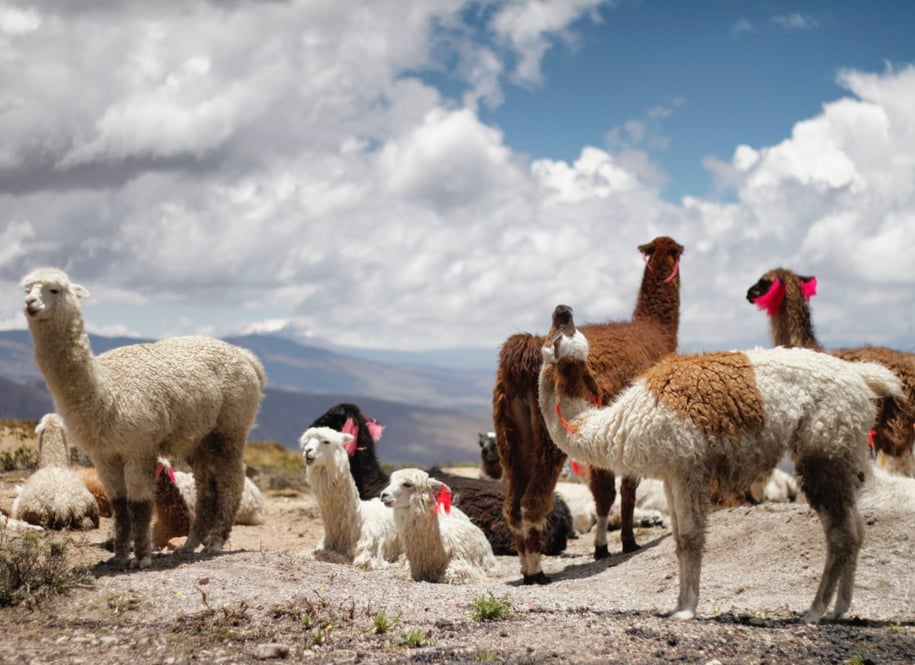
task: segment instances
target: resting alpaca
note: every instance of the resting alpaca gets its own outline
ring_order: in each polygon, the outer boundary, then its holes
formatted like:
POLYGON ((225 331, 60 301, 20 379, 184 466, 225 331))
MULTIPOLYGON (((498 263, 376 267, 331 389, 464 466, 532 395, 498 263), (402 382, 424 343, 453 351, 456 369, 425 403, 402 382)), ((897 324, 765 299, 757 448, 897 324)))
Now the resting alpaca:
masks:
MULTIPOLYGON (((508 490, 503 510, 515 536, 524 584, 545 584, 551 582, 541 569, 541 533, 544 517, 550 507, 550 498, 567 455, 550 440, 537 406, 538 375, 542 362, 542 337, 529 334, 517 334, 507 339, 500 352, 496 381, 493 390, 493 418, 501 463, 506 475, 508 490)), ((610 401, 641 372, 677 348, 679 312, 679 262, 684 248, 670 237, 659 237, 638 248, 646 260, 640 290, 631 321, 611 322, 586 326, 585 330, 591 343, 591 362, 598 374, 605 403, 610 401)), ((595 558, 608 557, 607 536, 608 516, 616 495, 613 470, 594 468, 589 483, 596 503, 595 558)), ((634 537, 633 518, 638 477, 624 477, 621 486, 621 540, 624 553, 639 549, 634 537)))
POLYGON ((64 426, 59 416, 53 412, 43 416, 36 429, 39 443, 38 449, 39 467, 25 482, 19 490, 12 506, 12 518, 50 529, 80 529, 85 530, 97 528, 99 524, 99 509, 98 504, 81 479, 69 466, 70 458, 64 426))
POLYGON ((559 305, 554 313, 540 378, 540 406, 554 442, 578 460, 664 480, 679 563, 679 598, 673 618, 688 619, 695 615, 711 481, 726 491, 746 488, 758 474, 774 467, 786 450, 792 458, 809 504, 817 511, 826 536, 827 556, 821 582, 804 621, 815 622, 822 617, 839 585, 833 617, 842 617, 851 602, 856 565, 865 527, 856 507, 857 492, 869 473, 868 452, 860 443, 872 425, 878 397, 900 394, 901 386, 894 374, 877 363, 850 363, 808 350, 782 348, 666 358, 646 372, 608 407, 595 407, 598 384, 588 363, 588 339, 575 328, 570 307, 559 305))
POLYGON ((317 499, 324 526, 324 536, 315 549, 315 557, 326 562, 351 564, 364 569, 376 569, 396 560, 402 552, 393 516, 378 499, 361 500, 349 470, 349 463, 346 446, 354 441, 352 434, 339 432, 327 427, 306 429, 299 441, 307 467, 308 479, 317 499))
POLYGON ((480 447, 481 462, 480 477, 485 479, 498 480, 502 478, 502 469, 498 453, 494 431, 485 433, 478 433, 478 439, 480 447))
POLYGON ((200 499, 188 539, 180 551, 191 552, 202 542, 209 553, 219 553, 229 536, 244 484, 243 448, 260 404, 265 378, 261 364, 251 352, 210 337, 184 337, 115 348, 96 357, 92 354, 78 299, 89 295, 85 287, 72 283, 63 271, 44 267, 29 274, 21 281, 26 293, 25 311, 35 350, 35 358, 66 427, 80 447, 90 455, 110 499, 114 515, 114 564, 144 568, 151 565, 149 529, 155 490, 155 472, 158 456, 185 458, 194 470, 200 499), (128 560, 132 544, 135 560, 128 560))
POLYGON ((482 531, 457 507, 451 507, 448 498, 451 488, 419 469, 400 469, 391 474, 390 483, 381 493, 382 502, 393 509, 393 514, 400 540, 409 563, 412 579, 419 581, 458 584, 484 580, 497 563, 489 543, 482 531))
MULTIPOLYGON (((357 438, 348 448, 350 455, 350 470, 362 499, 377 498, 389 481, 389 476, 381 467, 377 457, 375 444, 384 428, 374 420, 365 417, 357 405, 349 403, 341 403, 330 408, 312 423, 310 427, 327 426, 339 431, 349 431, 357 438)), ((457 477, 432 469, 432 475, 443 482, 447 483, 454 493, 454 503, 483 531, 490 543, 495 554, 516 554, 513 536, 501 513, 506 490, 503 484, 479 479, 457 477)), ((568 537, 573 531, 571 514, 564 502, 557 498, 552 511, 548 514, 544 535, 544 552, 553 555, 558 554, 566 548, 568 537)))
MULTIPOLYGON (((814 333, 808 299, 816 294, 817 278, 810 276, 802 276, 781 267, 765 273, 747 292, 747 300, 766 310, 770 318, 773 344, 786 347, 799 347, 824 351, 814 333)), ((884 347, 865 346, 861 347, 829 350, 830 354, 848 361, 860 361, 879 362, 894 372, 903 384, 904 394, 903 399, 885 398, 880 404, 871 443, 879 453, 898 457, 910 454, 915 444, 915 433, 912 426, 915 421, 915 355, 884 347)))

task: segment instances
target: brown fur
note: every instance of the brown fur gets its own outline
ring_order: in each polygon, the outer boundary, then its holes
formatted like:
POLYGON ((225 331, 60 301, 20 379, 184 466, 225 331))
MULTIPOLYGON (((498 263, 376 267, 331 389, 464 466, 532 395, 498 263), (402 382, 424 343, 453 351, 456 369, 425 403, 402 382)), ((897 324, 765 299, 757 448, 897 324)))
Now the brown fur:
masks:
MULTIPOLYGON (((538 537, 545 516, 550 510, 553 491, 566 456, 550 439, 538 406, 538 384, 544 338, 526 332, 508 338, 501 349, 496 381, 493 392, 493 416, 500 459, 508 484, 504 513, 515 535, 525 582, 549 582, 540 569, 538 537)), ((591 351, 590 362, 598 378, 603 399, 607 403, 638 374, 665 355, 676 351, 679 310, 679 274, 668 282, 684 248, 669 237, 659 237, 639 248, 647 260, 632 321, 589 325, 582 329, 589 339, 591 351)), ((598 516, 605 519, 616 496, 613 471, 593 468, 589 482, 595 501, 598 516)), ((624 552, 637 549, 633 531, 633 516, 637 479, 624 477, 621 489, 622 540, 624 552)), ((595 557, 607 556, 606 544, 596 542, 595 557)), ((607 536, 598 529, 595 538, 607 536)))
POLYGON ((83 481, 89 491, 95 497, 99 510, 100 517, 113 517, 113 511, 107 494, 95 468, 78 468, 76 472, 83 481))
POLYGON ((718 437, 737 440, 743 432, 755 435, 762 430, 765 422, 763 401, 755 380, 755 372, 747 357, 740 352, 722 352, 702 355, 704 363, 698 367, 691 356, 671 356, 661 360, 653 371, 646 375, 647 387, 664 405, 683 419, 692 421, 696 426, 718 437), (704 399, 691 399, 700 393, 704 399))
POLYGON ((151 521, 151 539, 154 549, 160 549, 170 545, 169 541, 174 538, 187 536, 194 518, 194 513, 188 506, 177 485, 172 480, 167 468, 161 468, 157 471, 155 501, 151 521))
MULTIPOLYGON (((874 434, 874 446, 877 451, 892 456, 904 455, 911 451, 915 442, 915 432, 912 427, 915 422, 915 355, 884 347, 865 346, 828 351, 833 355, 849 361, 873 361, 881 363, 895 373, 903 383, 905 399, 884 398, 880 403, 874 434)), ((786 294, 775 316, 770 317, 773 344, 789 347, 800 347, 824 351, 815 335, 808 303, 801 294, 800 283, 808 281, 813 277, 801 276, 785 268, 777 268, 764 274, 747 292, 747 299, 752 303, 754 299, 766 293, 774 280, 778 279, 786 286, 786 294)))

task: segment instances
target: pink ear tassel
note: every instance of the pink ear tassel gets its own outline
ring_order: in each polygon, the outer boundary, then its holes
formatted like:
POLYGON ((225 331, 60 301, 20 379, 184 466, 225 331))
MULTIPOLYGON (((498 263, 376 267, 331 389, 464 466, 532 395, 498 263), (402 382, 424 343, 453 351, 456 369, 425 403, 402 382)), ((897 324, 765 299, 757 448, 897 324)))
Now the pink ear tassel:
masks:
POLYGON ((443 485, 436 498, 436 504, 435 508, 437 512, 444 512, 445 514, 449 514, 451 509, 451 492, 447 486, 443 485))
POLYGON ((675 263, 675 264, 671 273, 664 281, 664 283, 668 283, 674 279, 677 275, 679 270, 679 265, 680 259, 678 258, 675 263))
POLYGON ((385 427, 373 419, 367 420, 367 425, 368 429, 373 441, 377 442, 382 436, 383 431, 385 427))
POLYGON ((809 300, 812 296, 816 295, 817 284, 817 280, 815 277, 811 277, 811 279, 807 281, 801 281, 800 284, 801 292, 805 300, 809 300))
POLYGON ((780 279, 775 279, 767 293, 756 298, 754 302, 760 310, 765 310, 770 317, 776 315, 781 305, 784 298, 786 290, 780 279))
POLYGON ((357 447, 358 432, 359 428, 352 418, 347 418, 341 430, 344 433, 349 434, 353 437, 351 441, 343 445, 349 457, 351 457, 355 454, 357 447))

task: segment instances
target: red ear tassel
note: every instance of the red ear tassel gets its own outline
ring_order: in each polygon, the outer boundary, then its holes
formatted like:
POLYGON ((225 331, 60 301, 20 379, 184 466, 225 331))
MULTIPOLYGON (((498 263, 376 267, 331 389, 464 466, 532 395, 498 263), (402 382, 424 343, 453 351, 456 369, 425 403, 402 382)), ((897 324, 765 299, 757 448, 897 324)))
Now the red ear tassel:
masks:
POLYGON ((435 507, 437 512, 444 512, 445 514, 449 514, 451 509, 451 492, 447 486, 443 485, 436 497, 436 505, 435 507))
POLYGON ((871 448, 875 448, 875 441, 876 429, 871 429, 868 435, 868 443, 871 448))
POLYGON ((776 315, 783 300, 785 295, 785 288, 780 279, 775 279, 772 283, 768 292, 753 300, 760 310, 765 310, 770 317, 776 315))

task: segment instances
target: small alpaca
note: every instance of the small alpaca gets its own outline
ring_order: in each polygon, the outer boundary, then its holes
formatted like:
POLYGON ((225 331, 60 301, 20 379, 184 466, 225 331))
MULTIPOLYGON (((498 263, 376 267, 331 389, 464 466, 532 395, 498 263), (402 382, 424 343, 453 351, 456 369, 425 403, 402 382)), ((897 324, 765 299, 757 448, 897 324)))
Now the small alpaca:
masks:
POLYGON ((66 427, 83 450, 89 454, 110 499, 114 515, 114 565, 145 568, 151 565, 150 525, 155 493, 155 469, 159 455, 186 459, 194 470, 200 502, 187 540, 179 551, 192 552, 202 543, 208 553, 219 553, 229 536, 242 493, 244 478, 243 450, 261 401, 266 376, 258 359, 249 351, 210 337, 182 337, 120 347, 95 356, 90 346, 79 302, 89 291, 56 268, 39 268, 21 280, 25 293, 25 312, 35 351, 35 358, 66 427))
POLYGON ((818 513, 826 537, 827 559, 819 587, 804 620, 816 623, 825 613, 838 587, 833 617, 841 617, 850 606, 858 554, 865 529, 856 505, 858 491, 871 470, 867 450, 860 442, 872 425, 878 398, 901 395, 901 384, 893 373, 877 363, 851 363, 809 350, 781 348, 668 357, 645 372, 610 405, 600 408, 599 385, 588 363, 588 339, 575 328, 571 308, 561 305, 555 309, 540 378, 540 407, 553 440, 568 454, 587 463, 664 480, 679 564, 679 598, 672 618, 689 619, 695 616, 710 489, 713 480, 725 492, 746 488, 757 475, 774 467, 786 451, 791 455, 810 506, 818 513))
MULTIPOLYGON (((542 363, 542 337, 526 333, 510 336, 502 346, 493 394, 493 419, 501 462, 506 475, 508 490, 503 511, 515 537, 524 584, 547 584, 551 581, 541 567, 543 518, 550 509, 550 499, 567 456, 550 438, 537 405, 538 376, 542 363)), ((638 247, 645 261, 641 285, 631 320, 588 325, 584 329, 591 343, 591 363, 598 375, 605 403, 609 402, 641 372, 677 348, 680 298, 680 260, 685 248, 671 238, 662 236, 638 247)), ((616 496, 615 476, 612 470, 596 468, 591 471, 589 485, 594 496, 598 519, 594 539, 594 558, 608 558, 607 531, 610 511, 616 496)), ((621 540, 623 553, 638 550, 634 535, 634 513, 638 477, 625 476, 621 485, 621 540)))
MULTIPOLYGON (((815 335, 810 310, 809 299, 816 295, 817 281, 814 276, 801 276, 783 267, 766 272, 747 292, 747 300, 767 312, 770 320, 773 344, 777 346, 806 348, 824 352, 815 335)), ((850 361, 879 362, 894 372, 903 384, 904 394, 900 399, 888 397, 881 401, 872 436, 868 439, 877 452, 896 457, 909 455, 915 445, 915 355, 884 347, 864 346, 827 351, 832 355, 850 361)))
POLYGON ((486 479, 497 480, 502 478, 502 469, 496 443, 496 437, 494 432, 487 432, 485 433, 478 433, 478 440, 480 448, 481 461, 480 478, 486 479))
POLYGON ((328 427, 306 429, 299 441, 307 467, 308 479, 317 499, 324 526, 324 535, 315 550, 315 559, 335 563, 343 563, 369 570, 383 567, 399 558, 401 547, 393 517, 378 498, 361 500, 349 469, 349 456, 345 448, 356 440, 351 434, 340 432, 328 427))
MULTIPOLYGON (((330 408, 309 426, 314 427, 324 426, 350 433, 356 438, 348 447, 350 470, 362 499, 376 498, 389 482, 389 475, 382 469, 376 453, 376 443, 385 428, 373 419, 365 417, 357 405, 349 403, 340 403, 330 408)), ((431 475, 451 486, 455 504, 484 532, 495 554, 516 554, 513 536, 501 512, 506 496, 506 489, 503 483, 495 483, 477 478, 462 478, 432 468, 431 475)), ((554 500, 553 509, 547 514, 543 537, 543 551, 552 556, 564 551, 573 530, 570 511, 558 495, 554 500)))
POLYGON ((450 487, 419 469, 401 469, 391 473, 390 484, 381 492, 381 501, 392 510, 401 543, 409 564, 412 578, 416 581, 456 584, 483 581, 495 567, 496 561, 487 537, 459 508, 450 506, 450 487))
POLYGON ((39 443, 39 467, 20 488, 12 506, 12 518, 50 529, 74 529, 87 530, 97 528, 99 524, 99 509, 98 504, 81 479, 69 466, 70 456, 63 422, 57 414, 50 413, 43 416, 36 429, 39 443))

